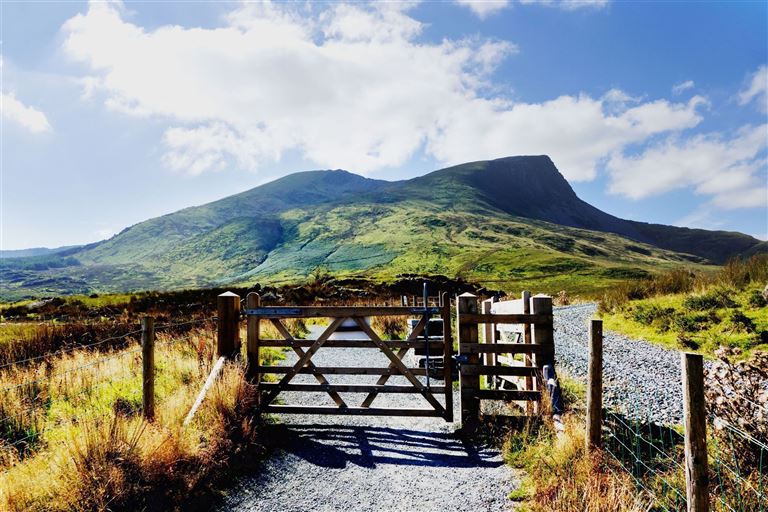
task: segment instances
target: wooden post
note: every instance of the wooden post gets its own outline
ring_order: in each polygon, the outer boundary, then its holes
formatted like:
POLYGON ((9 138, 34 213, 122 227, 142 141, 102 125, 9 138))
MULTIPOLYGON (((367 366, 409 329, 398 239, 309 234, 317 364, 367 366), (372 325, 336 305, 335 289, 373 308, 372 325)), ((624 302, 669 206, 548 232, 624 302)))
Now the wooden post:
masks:
MULTIPOLYGON (((260 363, 259 361, 260 320, 258 316, 252 315, 248 315, 247 322, 246 357, 246 378, 257 386, 257 397, 258 395, 258 386, 260 382, 260 373, 256 370, 260 363)), ((251 292, 246 296, 246 305, 247 309, 252 309, 260 307, 260 297, 257 293, 251 292)))
POLYGON ((445 420, 448 422, 453 422, 453 412, 454 412, 452 376, 453 376, 453 345, 451 319, 450 302, 447 298, 447 293, 442 293, 442 312, 444 344, 443 356, 445 396, 445 420))
MULTIPOLYGON (((484 326, 484 330, 483 343, 496 343, 495 334, 496 325, 492 323, 486 323, 484 326)), ((491 314, 492 310, 493 298, 482 301, 482 314, 491 314)), ((491 352, 485 354, 484 359, 484 364, 490 366, 496 365, 496 354, 490 353, 491 352)), ((495 377, 490 375, 485 376, 486 382, 486 386, 489 388, 495 388, 495 377)))
POLYGON ((602 320, 594 319, 590 321, 589 332, 590 345, 588 375, 587 404, 587 421, 586 444, 588 452, 601 446, 602 404, 602 376, 603 354, 603 331, 602 320))
MULTIPOLYGON (((530 291, 523 291, 521 294, 521 298, 523 306, 522 314, 530 314, 530 291)), ((523 325, 523 342, 527 344, 532 343, 531 328, 531 324, 527 323, 523 325)), ((525 377, 525 390, 531 391, 537 389, 534 384, 534 378, 530 375, 525 377)), ((529 416, 537 413, 537 403, 529 401, 526 404, 526 411, 529 416)), ((534 363, 531 354, 523 354, 523 361, 525 366, 533 366, 534 363)))
MULTIPOLYGON (((554 338, 553 323, 547 324, 539 324, 533 325, 531 337, 533 343, 543 346, 539 354, 534 355, 533 360, 538 370, 537 373, 536 386, 541 392, 543 397, 546 390, 546 382, 543 381, 543 369, 546 364, 554 364, 554 338)), ((545 314, 552 315, 552 297, 544 295, 536 295, 530 298, 530 314, 545 314)), ((535 404, 534 409, 536 414, 541 414, 541 400, 535 404)))
MULTIPOLYGON (((476 296, 469 293, 464 293, 457 298, 457 314, 459 345, 459 352, 466 360, 466 364, 475 365, 480 363, 479 354, 465 353, 461 350, 461 344, 468 343, 478 343, 478 325, 474 323, 462 323, 461 318, 462 314, 476 314, 478 310, 478 301, 476 296)), ((480 417, 480 400, 476 397, 480 387, 480 375, 470 375, 460 372, 460 396, 462 428, 468 431, 472 430, 478 425, 480 417)))
POLYGON ((707 512, 709 507, 708 484, 708 468, 706 430, 706 408, 704 386, 703 357, 697 354, 687 353, 682 353, 681 357, 683 388, 683 396, 685 439, 685 465, 687 500, 687 512, 707 512))
POLYGON ((154 417, 155 408, 154 391, 154 318, 149 316, 142 316, 141 321, 142 363, 142 409, 144 418, 151 421, 154 417))
POLYGON ((231 292, 226 292, 221 294, 217 297, 218 317, 217 358, 222 356, 230 359, 234 359, 239 355, 240 349, 239 321, 240 305, 240 296, 231 292))

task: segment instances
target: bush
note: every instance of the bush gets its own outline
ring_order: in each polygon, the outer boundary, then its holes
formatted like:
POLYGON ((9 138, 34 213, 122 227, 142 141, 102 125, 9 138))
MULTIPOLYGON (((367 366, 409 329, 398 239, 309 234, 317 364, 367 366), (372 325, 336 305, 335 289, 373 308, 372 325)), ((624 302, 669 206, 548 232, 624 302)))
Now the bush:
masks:
POLYGON ((733 291, 721 288, 716 288, 704 294, 686 297, 683 302, 683 308, 701 311, 706 310, 737 307, 737 305, 730 296, 733 291))
POLYGON ((637 322, 646 325, 655 325, 664 330, 668 330, 675 312, 674 308, 663 308, 655 304, 637 304, 631 311, 631 318, 637 322))
POLYGON ((760 308, 768 306, 768 302, 761 291, 757 290, 753 290, 748 298, 748 305, 753 308, 760 308))
POLYGON ((745 315, 741 310, 736 310, 731 313, 731 315, 729 319, 732 324, 738 329, 745 332, 750 333, 756 332, 756 326, 753 320, 745 315))

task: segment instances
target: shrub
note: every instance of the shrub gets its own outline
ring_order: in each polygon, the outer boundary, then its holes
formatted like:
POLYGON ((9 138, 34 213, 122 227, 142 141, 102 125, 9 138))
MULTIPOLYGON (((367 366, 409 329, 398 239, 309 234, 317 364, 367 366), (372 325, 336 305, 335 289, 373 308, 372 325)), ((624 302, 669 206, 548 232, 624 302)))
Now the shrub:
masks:
POLYGON ((405 336, 407 324, 403 317, 393 316, 377 316, 372 318, 372 328, 380 334, 386 339, 403 339, 405 336))
POLYGON ((756 326, 753 320, 745 315, 741 310, 736 310, 731 313, 729 320, 737 329, 748 333, 752 333, 756 331, 756 326))
POLYGON ((646 325, 654 325, 664 331, 668 330, 675 312, 674 308, 663 308, 655 304, 638 304, 631 309, 631 318, 637 322, 646 325))
POLYGON ((716 288, 708 292, 700 295, 693 295, 685 298, 682 305, 687 309, 697 310, 701 311, 706 310, 722 308, 730 308, 738 306, 730 296, 732 292, 730 290, 722 288, 716 288))
POLYGON ((753 290, 748 298, 748 305, 753 308, 760 308, 768 306, 768 300, 764 297, 763 293, 758 290, 753 290))

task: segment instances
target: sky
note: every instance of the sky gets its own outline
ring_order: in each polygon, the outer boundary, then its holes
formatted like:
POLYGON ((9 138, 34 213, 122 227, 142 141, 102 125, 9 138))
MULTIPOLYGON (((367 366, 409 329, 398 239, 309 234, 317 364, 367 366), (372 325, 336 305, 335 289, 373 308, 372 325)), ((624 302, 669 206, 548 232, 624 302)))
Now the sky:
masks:
POLYGON ((240 192, 298 170, 341 168, 373 178, 399 180, 455 164, 513 155, 548 154, 582 199, 616 216, 643 221, 741 232, 768 239, 768 2, 661 2, 602 0, 542 0, 346 3, 174 2, 16 2, 0 0, 1 116, 0 249, 79 244, 104 239, 137 222, 240 192))

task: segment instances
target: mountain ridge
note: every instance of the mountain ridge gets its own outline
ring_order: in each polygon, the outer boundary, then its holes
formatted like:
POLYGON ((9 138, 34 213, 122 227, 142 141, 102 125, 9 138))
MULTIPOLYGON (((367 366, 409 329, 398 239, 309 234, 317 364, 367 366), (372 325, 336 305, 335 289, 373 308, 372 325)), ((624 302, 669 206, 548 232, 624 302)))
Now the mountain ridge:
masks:
POLYGON ((649 272, 659 265, 721 263, 730 256, 766 251, 765 244, 745 234, 691 229, 620 219, 590 205, 579 198, 548 156, 540 155, 471 162, 442 169, 412 179, 393 182, 371 179, 338 169, 294 173, 255 188, 202 205, 190 207, 128 227, 110 239, 48 256, 4 260, 0 265, 0 274, 10 290, 0 291, 5 297, 29 294, 211 286, 257 280, 302 279, 319 269, 346 276, 363 273, 379 280, 404 272, 443 273, 479 279, 500 279, 511 284, 534 274, 524 264, 540 269, 542 281, 562 279, 545 273, 565 263, 583 272, 583 285, 596 274, 600 286, 622 274, 605 268, 632 268, 634 273, 649 272))

